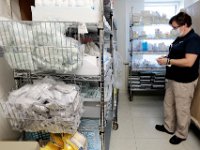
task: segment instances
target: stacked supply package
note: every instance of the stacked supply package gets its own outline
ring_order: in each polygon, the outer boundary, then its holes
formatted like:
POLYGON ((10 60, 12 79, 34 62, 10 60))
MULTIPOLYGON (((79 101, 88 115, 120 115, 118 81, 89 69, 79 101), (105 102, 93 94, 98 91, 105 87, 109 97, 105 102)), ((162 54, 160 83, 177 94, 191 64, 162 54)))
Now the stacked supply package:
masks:
POLYGON ((163 73, 156 73, 154 76, 152 87, 154 89, 164 89, 165 87, 165 74, 163 73))
POLYGON ((60 81, 56 81, 50 78, 45 78, 42 80, 38 80, 32 85, 26 85, 19 89, 11 93, 8 98, 8 101, 1 103, 4 113, 9 120, 14 130, 23 130, 33 132, 40 131, 44 131, 54 133, 68 133, 72 134, 76 132, 79 125, 82 112, 82 102, 79 95, 79 88, 75 85, 70 84, 66 84, 60 81))
POLYGON ((164 73, 160 72, 136 72, 131 76, 129 77, 129 81, 130 89, 134 90, 151 89, 164 89, 165 87, 165 77, 164 73))

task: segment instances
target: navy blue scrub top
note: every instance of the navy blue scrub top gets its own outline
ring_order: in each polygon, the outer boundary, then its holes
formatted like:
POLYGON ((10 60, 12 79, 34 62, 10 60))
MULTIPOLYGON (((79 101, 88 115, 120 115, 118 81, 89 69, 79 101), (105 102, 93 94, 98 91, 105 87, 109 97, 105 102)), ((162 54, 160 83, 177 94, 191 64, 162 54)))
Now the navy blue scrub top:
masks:
POLYGON ((174 41, 170 47, 168 57, 171 59, 180 59, 185 58, 185 54, 188 53, 193 54, 197 54, 198 56, 193 66, 191 67, 180 67, 172 65, 171 67, 166 66, 166 78, 172 80, 179 82, 186 83, 192 82, 193 81, 197 79, 199 75, 199 68, 200 50, 200 37, 195 33, 193 29, 188 33, 188 34, 183 37, 179 37, 174 41))

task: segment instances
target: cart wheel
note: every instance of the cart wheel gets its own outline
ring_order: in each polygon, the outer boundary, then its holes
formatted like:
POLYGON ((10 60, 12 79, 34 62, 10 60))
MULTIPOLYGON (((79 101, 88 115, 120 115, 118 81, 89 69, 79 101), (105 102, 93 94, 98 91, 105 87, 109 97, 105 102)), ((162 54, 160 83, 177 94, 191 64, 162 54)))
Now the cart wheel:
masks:
POLYGON ((132 96, 132 91, 130 91, 129 97, 129 101, 133 101, 132 96))
POLYGON ((117 122, 113 122, 113 128, 114 130, 118 130, 118 126, 119 127, 117 122))

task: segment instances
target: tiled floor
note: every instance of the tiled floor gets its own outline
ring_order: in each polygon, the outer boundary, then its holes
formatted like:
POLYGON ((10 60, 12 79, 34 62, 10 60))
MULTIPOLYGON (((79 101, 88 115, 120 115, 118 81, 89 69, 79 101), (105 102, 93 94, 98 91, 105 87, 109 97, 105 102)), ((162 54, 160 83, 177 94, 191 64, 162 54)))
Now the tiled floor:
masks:
POLYGON ((171 136, 165 133, 162 133, 155 130, 155 124, 162 123, 163 121, 163 109, 162 102, 163 98, 158 96, 135 96, 133 101, 130 103, 126 94, 120 94, 119 103, 119 114, 118 118, 119 128, 117 131, 113 130, 111 137, 110 150, 200 150, 200 133, 198 129, 198 136, 196 133, 195 127, 191 128, 189 132, 189 136, 187 140, 176 146, 169 143, 169 140, 171 136))

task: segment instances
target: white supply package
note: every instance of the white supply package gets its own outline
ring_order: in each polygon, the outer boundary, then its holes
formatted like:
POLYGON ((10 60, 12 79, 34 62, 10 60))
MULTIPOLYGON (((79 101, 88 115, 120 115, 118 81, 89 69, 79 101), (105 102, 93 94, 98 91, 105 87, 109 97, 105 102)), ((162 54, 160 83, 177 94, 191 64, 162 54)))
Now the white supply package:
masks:
POLYGON ((83 107, 82 101, 79 95, 79 89, 76 85, 70 84, 66 84, 60 81, 56 81, 51 78, 46 78, 37 81, 32 85, 26 85, 21 88, 10 93, 9 97, 7 102, 2 105, 5 112, 7 118, 10 118, 11 126, 12 124, 13 129, 29 131, 33 132, 38 131, 44 131, 54 133, 74 133, 78 128, 83 110, 82 105, 83 107))
POLYGON ((28 70, 33 71, 54 71, 58 73, 67 73, 76 70, 82 63, 82 54, 79 50, 79 43, 76 39, 69 37, 65 35, 67 30, 71 24, 64 22, 53 22, 55 21, 47 22, 26 22, 28 23, 14 21, 10 20, 4 20, 0 22, 0 44, 4 49, 4 55, 8 63, 12 69, 28 70))

